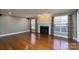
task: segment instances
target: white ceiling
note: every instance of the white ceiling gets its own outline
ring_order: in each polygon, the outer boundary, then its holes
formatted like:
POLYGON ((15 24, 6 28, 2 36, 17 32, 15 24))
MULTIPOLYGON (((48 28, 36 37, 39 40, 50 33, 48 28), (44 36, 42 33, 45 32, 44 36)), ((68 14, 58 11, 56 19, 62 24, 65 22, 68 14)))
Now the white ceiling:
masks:
POLYGON ((35 16, 39 14, 46 13, 56 14, 69 12, 73 12, 77 9, 0 9, 0 13, 3 14, 8 14, 8 12, 11 12, 11 15, 16 16, 24 17, 27 16, 35 16))

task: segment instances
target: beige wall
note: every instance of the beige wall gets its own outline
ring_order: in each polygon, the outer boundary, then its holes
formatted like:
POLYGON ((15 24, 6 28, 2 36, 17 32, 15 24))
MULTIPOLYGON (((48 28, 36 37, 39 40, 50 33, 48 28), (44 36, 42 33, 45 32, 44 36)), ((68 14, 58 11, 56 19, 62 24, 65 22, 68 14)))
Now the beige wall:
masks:
POLYGON ((29 30, 28 27, 28 20, 25 18, 15 17, 3 15, 4 16, 0 16, 0 35, 12 33, 20 32, 24 31, 28 31, 29 30))
POLYGON ((43 14, 42 13, 39 17, 38 15, 38 23, 51 23, 51 15, 47 13, 43 14))

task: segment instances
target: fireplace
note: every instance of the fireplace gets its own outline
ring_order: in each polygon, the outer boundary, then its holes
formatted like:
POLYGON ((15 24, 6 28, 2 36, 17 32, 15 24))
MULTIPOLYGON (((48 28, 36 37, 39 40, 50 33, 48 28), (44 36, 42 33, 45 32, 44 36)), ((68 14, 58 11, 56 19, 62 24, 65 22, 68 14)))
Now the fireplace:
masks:
POLYGON ((49 34, 49 26, 40 26, 40 34, 50 35, 49 34))

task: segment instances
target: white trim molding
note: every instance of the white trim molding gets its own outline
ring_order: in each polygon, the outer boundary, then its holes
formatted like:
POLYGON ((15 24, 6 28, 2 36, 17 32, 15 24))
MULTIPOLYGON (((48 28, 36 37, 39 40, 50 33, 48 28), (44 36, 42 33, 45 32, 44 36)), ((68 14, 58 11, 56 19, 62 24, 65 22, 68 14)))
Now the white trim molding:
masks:
POLYGON ((11 35, 18 34, 26 32, 30 32, 28 31, 20 31, 22 32, 17 32, 5 34, 0 35, 0 37, 3 37, 11 35))
POLYGON ((79 11, 78 9, 77 16, 77 40, 79 43, 79 11))

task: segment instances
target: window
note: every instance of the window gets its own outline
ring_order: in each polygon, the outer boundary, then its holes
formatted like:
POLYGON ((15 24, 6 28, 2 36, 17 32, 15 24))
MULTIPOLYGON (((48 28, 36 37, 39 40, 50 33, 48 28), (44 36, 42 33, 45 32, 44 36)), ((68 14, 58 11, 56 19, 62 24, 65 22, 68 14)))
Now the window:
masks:
POLYGON ((64 16, 56 16, 54 19, 54 29, 55 35, 57 33, 61 33, 63 35, 67 35, 68 31, 68 16, 66 15, 64 16))
POLYGON ((33 19, 32 18, 31 23, 32 30, 35 30, 35 19, 33 19))
POLYGON ((61 28, 61 32, 67 32, 67 26, 62 26, 61 28))
POLYGON ((59 32, 60 30, 60 26, 55 26, 54 30, 59 32))

